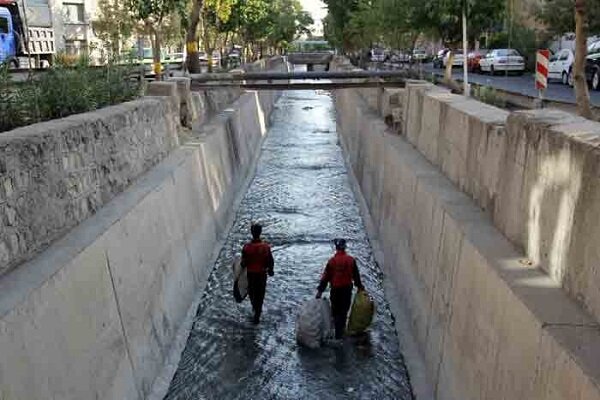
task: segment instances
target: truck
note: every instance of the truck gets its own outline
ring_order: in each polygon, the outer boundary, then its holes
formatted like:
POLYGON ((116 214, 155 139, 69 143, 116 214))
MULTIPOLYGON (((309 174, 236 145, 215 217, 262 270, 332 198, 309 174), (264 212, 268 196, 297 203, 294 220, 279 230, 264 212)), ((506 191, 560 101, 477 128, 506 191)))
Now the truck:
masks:
POLYGON ((51 10, 47 0, 0 0, 0 64, 7 64, 11 67, 17 68, 30 65, 37 67, 46 67, 52 64, 54 54, 56 53, 55 40, 51 10))

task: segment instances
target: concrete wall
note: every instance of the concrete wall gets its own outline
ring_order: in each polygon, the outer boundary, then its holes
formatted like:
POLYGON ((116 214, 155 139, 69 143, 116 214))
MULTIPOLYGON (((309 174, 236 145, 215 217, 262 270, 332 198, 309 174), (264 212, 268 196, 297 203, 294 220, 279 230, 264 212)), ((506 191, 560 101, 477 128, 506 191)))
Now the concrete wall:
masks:
POLYGON ((171 103, 159 98, 146 98, 88 113, 16 129, 0 135, 0 275, 37 253, 51 242, 63 235, 80 222, 94 214, 104 204, 131 184, 135 178, 155 165, 177 146, 178 112, 171 103))
POLYGON ((175 336, 198 291, 202 291, 210 272, 211 262, 219 236, 223 234, 236 197, 244 188, 243 181, 253 174, 252 168, 277 94, 249 92, 244 94, 214 121, 193 131, 184 144, 115 198, 35 258, 2 277, 0 284, 0 399, 143 399, 148 395, 155 379, 163 367, 175 336))
MULTIPOLYGON (((550 111, 519 113, 509 116, 505 112, 419 84, 409 86, 403 97, 388 106, 390 110, 402 103, 402 136, 383 122, 381 104, 379 110, 370 107, 376 103, 354 90, 337 90, 335 96, 341 141, 365 202, 365 213, 373 223, 373 240, 381 249, 379 260, 389 285, 392 310, 403 309, 408 316, 406 322, 415 337, 435 399, 600 399, 600 328, 596 318, 585 310, 586 299, 576 297, 540 263, 531 263, 526 250, 498 224, 502 214, 495 210, 512 209, 514 222, 523 220, 528 208, 520 213, 502 202, 521 199, 520 191, 502 189, 515 179, 506 161, 519 157, 531 160, 543 148, 559 148, 558 154, 575 150, 594 137, 579 135, 575 138, 573 132, 590 132, 590 123, 550 111), (558 134, 568 126, 572 136, 558 134)), ((561 176, 577 170, 570 161, 552 167, 538 163, 530 167, 542 176, 561 176)), ((545 186, 544 201, 550 207, 553 190, 570 193, 573 174, 566 180, 545 186)), ((553 228, 541 227, 542 236, 554 231, 553 216, 545 213, 539 221, 553 228)), ((592 232, 597 226, 590 216, 579 224, 582 231, 592 232)), ((594 216, 595 205, 587 203, 578 213, 594 216)), ((574 204, 566 194, 562 207, 574 204)), ((555 209, 554 219, 560 221, 560 208, 555 209)), ((593 247, 594 240, 588 236, 587 247, 593 247)), ((513 186, 522 189, 526 184, 514 182, 513 186)), ((594 153, 590 148, 585 154, 591 158, 594 153)), ((383 98, 396 96, 390 92, 383 98)))
POLYGON ((494 225, 523 252, 530 263, 542 269, 600 322, 600 253, 596 244, 600 236, 600 225, 591 222, 600 216, 600 184, 598 172, 600 161, 600 124, 561 111, 549 109, 508 113, 502 110, 451 94, 443 90, 422 85, 408 85, 406 94, 405 121, 406 138, 432 163, 440 168, 447 177, 474 200, 490 217, 494 225))

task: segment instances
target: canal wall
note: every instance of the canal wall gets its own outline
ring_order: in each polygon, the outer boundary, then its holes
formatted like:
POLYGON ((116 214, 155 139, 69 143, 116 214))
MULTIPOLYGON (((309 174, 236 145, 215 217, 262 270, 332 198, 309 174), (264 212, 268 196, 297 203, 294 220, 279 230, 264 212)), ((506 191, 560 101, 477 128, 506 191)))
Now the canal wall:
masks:
POLYGON ((166 157, 178 143, 178 111, 171 102, 153 97, 147 97, 139 100, 103 109, 95 112, 75 115, 63 119, 35 124, 0 134, 0 275, 29 259, 80 222, 94 214, 99 208, 132 183, 135 178, 166 157))
MULTIPOLYGON (((172 344, 198 294, 203 291, 220 240, 234 211, 235 200, 253 174, 253 168, 278 92, 244 92, 220 114, 186 132, 180 129, 181 92, 189 83, 159 83, 149 91, 157 96, 90 114, 82 114, 47 126, 69 126, 68 134, 57 133, 65 146, 72 144, 74 149, 90 148, 102 154, 114 150, 115 154, 107 162, 120 171, 128 171, 141 154, 162 137, 165 145, 164 157, 154 157, 127 180, 129 184, 88 215, 73 223, 69 231, 36 256, 0 277, 0 399, 142 399, 148 396, 172 349, 172 344), (103 150, 95 135, 76 127, 95 125, 112 146, 103 150)), ((93 169, 93 160, 77 158, 72 167, 93 169)), ((71 167, 71 159, 57 160, 64 167, 71 167)), ((50 133, 33 126, 44 139, 50 133)), ((32 172, 31 182, 42 183, 37 178, 32 172)), ((280 60, 273 68, 283 68, 280 60)), ((42 198, 45 186, 39 185, 42 198)), ((37 207, 45 209, 41 201, 37 207)))
MULTIPOLYGON (((409 82, 405 90, 349 89, 335 91, 339 135, 359 193, 364 198, 364 214, 371 227, 371 234, 386 280, 391 306, 401 325, 407 326, 417 344, 420 360, 407 360, 413 372, 421 360, 432 396, 439 399, 600 399, 600 331, 596 301, 598 269, 597 260, 598 216, 597 147, 600 125, 556 110, 544 110, 510 113, 420 82, 409 82)), ((352 68, 338 63, 337 69, 352 68)))

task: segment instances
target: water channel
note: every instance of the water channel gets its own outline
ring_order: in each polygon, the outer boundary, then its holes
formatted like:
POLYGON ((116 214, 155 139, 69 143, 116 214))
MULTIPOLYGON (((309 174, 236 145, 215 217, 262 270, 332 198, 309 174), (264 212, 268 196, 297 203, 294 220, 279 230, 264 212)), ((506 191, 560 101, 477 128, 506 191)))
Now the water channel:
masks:
POLYGON ((217 261, 198 309, 191 332, 165 399, 412 399, 410 384, 403 358, 400 352, 393 321, 384 296, 381 273, 374 260, 355 198, 352 192, 337 135, 333 102, 328 93, 309 91, 285 92, 272 115, 272 126, 263 146, 255 177, 242 201, 233 226, 217 261), (377 303, 377 314, 368 336, 358 339, 346 339, 342 346, 327 346, 315 351, 297 346, 294 331, 297 311, 302 303, 314 295, 320 274, 327 260, 333 254, 332 237, 343 237, 348 239, 348 252, 358 259, 363 282, 377 303), (249 226, 252 221, 260 221, 264 226, 263 236, 272 246, 275 259, 275 276, 269 279, 261 324, 255 327, 251 322, 251 308, 248 300, 239 305, 235 303, 231 292, 232 278, 229 263, 249 238, 249 226))

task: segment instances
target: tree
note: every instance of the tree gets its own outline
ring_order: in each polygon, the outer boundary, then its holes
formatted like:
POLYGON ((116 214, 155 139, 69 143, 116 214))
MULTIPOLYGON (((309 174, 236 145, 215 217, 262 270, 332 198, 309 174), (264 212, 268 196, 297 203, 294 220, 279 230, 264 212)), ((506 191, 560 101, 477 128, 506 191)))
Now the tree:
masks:
POLYGON ((201 28, 203 45, 208 57, 208 65, 209 71, 212 71, 212 65, 213 53, 217 47, 217 43, 221 34, 223 33, 222 28, 229 19, 231 15, 233 6, 235 4, 235 0, 204 0, 204 6, 201 11, 201 28))
POLYGON ((239 26, 239 32, 246 46, 246 52, 252 60, 257 58, 256 43, 260 43, 268 34, 267 28, 269 25, 270 2, 265 0, 246 0, 239 3, 237 19, 239 26))
MULTIPOLYGON (((576 28, 576 21, 573 14, 573 7, 579 2, 572 0, 546 0, 541 8, 541 11, 538 16, 539 21, 543 23, 546 31, 550 37, 556 37, 568 32, 574 32, 576 28)), ((589 18, 586 22, 588 31, 595 32, 600 31, 600 18, 596 18, 600 15, 600 1, 585 1, 583 5, 587 15, 595 16, 595 18, 589 18)))
POLYGON ((155 75, 159 78, 161 70, 161 40, 160 29, 170 16, 171 17, 176 14, 183 15, 185 12, 185 8, 187 0, 126 0, 125 3, 127 7, 133 14, 135 18, 142 21, 144 26, 144 30, 150 33, 152 38, 152 44, 154 68, 155 75))
POLYGON ((585 118, 592 119, 592 113, 587 83, 585 76, 585 67, 587 52, 587 29, 586 0, 576 0, 574 9, 575 13, 576 40, 575 61, 573 70, 574 74, 574 84, 578 113, 585 118))
POLYGON ((97 37, 104 43, 106 48, 109 52, 111 58, 117 57, 121 52, 123 41, 127 40, 132 34, 136 25, 136 21, 130 10, 120 0, 98 0, 98 17, 92 21, 92 27, 97 37))
POLYGON ((325 3, 328 9, 328 14, 324 22, 325 37, 330 43, 344 52, 350 48, 354 47, 351 39, 351 35, 348 34, 348 24, 351 19, 352 13, 358 9, 359 0, 324 0, 325 3))
POLYGON ((203 0, 192 0, 192 5, 188 22, 187 20, 186 39, 186 47, 187 53, 185 63, 189 72, 194 73, 201 73, 201 67, 199 58, 198 43, 198 35, 197 31, 200 18, 201 11, 203 7, 203 0))
POLYGON ((374 43, 378 43, 382 41, 383 33, 383 24, 382 1, 372 0, 363 0, 358 3, 356 10, 352 13, 346 29, 346 33, 352 44, 352 48, 370 48, 374 43))
POLYGON ((272 10, 269 14, 266 38, 269 46, 273 48, 277 53, 288 47, 293 40, 300 34, 306 34, 310 33, 310 27, 314 22, 310 14, 304 11, 301 4, 296 0, 274 0, 272 10))
MULTIPOLYGON (((429 0, 411 1, 411 7, 417 14, 419 20, 423 27, 441 39, 444 44, 451 48, 456 48, 462 37, 462 23, 461 19, 464 5, 466 9, 466 15, 469 25, 470 37, 478 37, 504 15, 505 7, 505 0, 429 0)), ((450 51, 445 74, 445 79, 448 84, 455 86, 451 73, 454 55, 454 51, 450 51)))
POLYGON ((587 52, 587 34, 590 30, 595 32, 600 30, 600 19, 596 17, 600 15, 600 1, 573 0, 547 0, 542 8, 539 18, 542 23, 546 26, 546 31, 550 37, 556 37, 561 35, 566 32, 571 32, 575 31, 576 36, 575 61, 573 67, 573 77, 576 100, 579 114, 587 118, 592 117, 589 95, 585 73, 585 68, 587 52), (588 18, 591 15, 595 17, 588 18))

